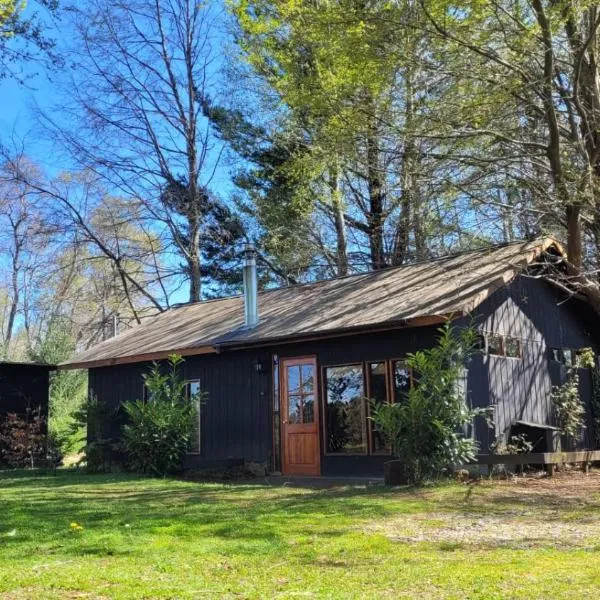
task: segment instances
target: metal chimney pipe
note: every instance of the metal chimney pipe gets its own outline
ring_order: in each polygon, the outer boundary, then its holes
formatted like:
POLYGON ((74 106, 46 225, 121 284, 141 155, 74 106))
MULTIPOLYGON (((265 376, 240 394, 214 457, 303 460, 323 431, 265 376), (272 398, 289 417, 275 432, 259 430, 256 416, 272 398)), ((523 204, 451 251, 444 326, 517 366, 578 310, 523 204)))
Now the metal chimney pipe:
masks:
POLYGON ((258 310, 257 285, 256 257, 257 253, 254 244, 247 243, 244 248, 243 286, 244 288, 245 324, 247 328, 254 328, 259 322, 258 310))

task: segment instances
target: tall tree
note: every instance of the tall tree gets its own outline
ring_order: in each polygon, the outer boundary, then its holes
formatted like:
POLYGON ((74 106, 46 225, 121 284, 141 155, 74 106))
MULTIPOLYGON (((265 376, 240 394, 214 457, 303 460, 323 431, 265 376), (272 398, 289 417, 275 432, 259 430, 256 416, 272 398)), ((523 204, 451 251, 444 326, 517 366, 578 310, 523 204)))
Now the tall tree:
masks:
POLYGON ((565 234, 570 262, 580 269, 586 266, 586 240, 595 245, 587 259, 597 266, 599 253, 595 232, 600 206, 597 199, 599 169, 600 95, 598 84, 598 29, 600 22, 596 2, 546 2, 542 0, 507 2, 496 0, 485 3, 470 1, 456 3, 434 0, 421 0, 432 35, 437 36, 454 65, 462 65, 463 73, 454 72, 454 119, 448 123, 454 135, 478 141, 470 146, 470 165, 492 163, 496 174, 505 172, 504 187, 508 187, 511 178, 533 192, 533 212, 539 214, 543 228, 565 234), (468 74, 464 73, 465 58, 469 64, 468 74))
POLYGON ((81 166, 96 173, 103 179, 105 187, 143 207, 144 218, 162 226, 173 254, 172 264, 189 282, 189 301, 200 301, 203 275, 214 275, 213 265, 202 263, 214 258, 216 244, 230 253, 244 232, 231 211, 210 189, 220 153, 211 134, 209 122, 202 116, 201 101, 208 93, 215 68, 212 46, 215 40, 215 5, 187 0, 142 0, 122 1, 92 0, 74 9, 75 47, 71 55, 77 66, 68 90, 74 101, 68 105, 68 123, 57 123, 61 140, 81 166))

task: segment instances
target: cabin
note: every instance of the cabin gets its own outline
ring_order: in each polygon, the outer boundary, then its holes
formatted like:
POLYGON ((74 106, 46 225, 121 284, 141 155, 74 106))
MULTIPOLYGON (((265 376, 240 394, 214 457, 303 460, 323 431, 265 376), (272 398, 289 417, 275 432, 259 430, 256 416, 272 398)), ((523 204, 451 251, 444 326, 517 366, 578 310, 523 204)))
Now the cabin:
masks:
MULTIPOLYGON (((153 361, 163 361, 174 352, 186 358, 181 370, 191 389, 204 391, 208 395, 199 408, 196 441, 187 459, 188 468, 204 468, 244 461, 262 463, 269 472, 288 475, 359 476, 380 475, 389 453, 369 418, 369 401, 396 402, 414 381, 404 361, 407 354, 434 345, 441 325, 450 319, 458 326, 474 325, 481 334, 481 351, 472 359, 465 374, 465 403, 494 407, 494 423, 474 422, 471 431, 485 454, 500 439, 506 440, 515 427, 551 429, 554 423, 550 394, 553 386, 562 384, 580 349, 600 350, 598 318, 584 297, 553 284, 547 273, 565 263, 562 248, 552 239, 499 246, 373 272, 258 292, 254 250, 248 246, 244 266, 244 295, 175 307, 78 355, 61 368, 83 368, 89 371, 89 392, 112 410, 103 435, 118 437, 124 420, 121 402, 144 398, 143 378, 153 361)), ((589 424, 581 444, 591 447, 593 412, 591 376, 588 369, 581 369, 581 395, 588 407, 589 424)))
POLYGON ((38 412, 47 422, 49 398, 49 384, 50 372, 56 368, 50 365, 33 363, 5 362, 0 362, 0 421, 9 413, 15 413, 23 418, 38 412))

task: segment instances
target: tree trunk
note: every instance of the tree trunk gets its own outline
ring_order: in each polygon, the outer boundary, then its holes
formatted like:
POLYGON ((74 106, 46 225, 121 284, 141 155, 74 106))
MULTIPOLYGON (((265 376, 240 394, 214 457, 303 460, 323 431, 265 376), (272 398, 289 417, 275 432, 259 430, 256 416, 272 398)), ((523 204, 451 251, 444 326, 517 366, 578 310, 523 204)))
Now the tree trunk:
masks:
POLYGON ((200 218, 198 214, 190 215, 190 242, 187 251, 188 274, 190 279, 189 298, 189 302, 192 303, 201 301, 201 273, 200 242, 200 218))
POLYGON ((344 212, 339 185, 339 175, 336 167, 332 172, 330 180, 330 185, 336 235, 337 272, 339 276, 344 276, 348 274, 349 270, 347 251, 347 242, 344 212))
POLYGON ((566 206, 567 234, 567 252, 568 258, 572 265, 578 269, 581 269, 583 265, 583 235, 581 223, 581 208, 579 204, 574 204, 566 206))
POLYGON ((369 213, 368 217, 369 231, 369 242, 371 258, 371 266, 373 270, 378 270, 386 266, 384 251, 383 220, 383 214, 384 194, 380 168, 379 133, 374 114, 370 119, 367 135, 367 180, 369 200, 369 213))

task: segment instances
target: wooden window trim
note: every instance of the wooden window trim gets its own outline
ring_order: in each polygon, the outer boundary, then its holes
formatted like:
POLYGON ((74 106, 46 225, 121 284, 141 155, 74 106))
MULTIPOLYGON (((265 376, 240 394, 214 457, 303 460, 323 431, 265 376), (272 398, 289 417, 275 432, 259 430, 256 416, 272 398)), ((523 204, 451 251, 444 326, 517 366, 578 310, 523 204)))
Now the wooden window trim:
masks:
POLYGON ((486 340, 485 351, 488 356, 492 356, 500 358, 506 358, 504 334, 490 332, 485 334, 486 340), (491 337, 498 338, 500 347, 500 353, 490 353, 489 348, 489 338, 491 337))
MULTIPOLYGON (((366 382, 366 396, 369 400, 371 398, 369 365, 379 363, 383 363, 385 367, 386 395, 386 403, 393 404, 393 391, 391 386, 392 380, 392 360, 388 359, 382 360, 371 360, 365 361, 364 374, 366 382)), ((388 451, 373 451, 373 424, 371 418, 371 403, 367 402, 367 423, 368 445, 368 455, 373 456, 391 456, 391 449, 388 451)))
POLYGON ((273 448, 272 471, 276 473, 281 472, 282 466, 282 446, 281 403, 280 358, 278 354, 274 353, 271 358, 272 368, 272 416, 273 448))
MULTIPOLYGON (((406 355, 392 358, 371 359, 363 361, 355 361, 344 363, 321 365, 319 371, 321 390, 321 408, 323 417, 322 422, 323 455, 336 457, 345 456, 390 456, 392 452, 373 451, 372 446, 371 407, 367 400, 370 396, 370 380, 368 370, 369 365, 375 363, 384 363, 386 372, 386 399, 389 404, 396 403, 393 376, 393 363, 406 361, 406 355), (365 422, 363 426, 363 432, 366 436, 367 448, 365 452, 341 453, 327 451, 327 383, 326 368, 361 366, 363 379, 365 422)), ((410 369, 410 387, 414 386, 414 379, 412 369, 410 369)))
POLYGON ((492 332, 484 332, 485 340, 485 346, 484 353, 488 356, 513 360, 522 360, 524 355, 524 346, 523 339, 517 336, 492 332), (513 340, 518 343, 519 352, 518 356, 511 356, 507 355, 507 339, 513 340), (499 339, 500 353, 491 353, 489 350, 489 338, 492 337, 499 339))
POLYGON ((521 339, 517 337, 513 336, 505 335, 507 336, 502 336, 503 340, 503 344, 504 358, 508 359, 517 360, 523 360, 523 343, 521 339), (506 339, 510 339, 514 341, 518 344, 518 356, 508 356, 506 346, 506 339))

